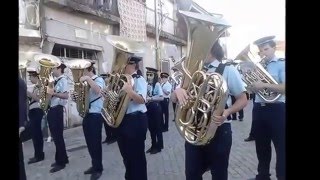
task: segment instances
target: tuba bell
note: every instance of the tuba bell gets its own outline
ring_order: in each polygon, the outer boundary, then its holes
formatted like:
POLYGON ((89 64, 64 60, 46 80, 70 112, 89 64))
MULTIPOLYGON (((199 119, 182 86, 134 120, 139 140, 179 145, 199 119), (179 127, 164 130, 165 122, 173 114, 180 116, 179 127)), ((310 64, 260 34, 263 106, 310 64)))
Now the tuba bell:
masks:
MULTIPOLYGON (((236 56, 235 60, 239 60, 242 62, 239 62, 238 66, 238 70, 242 75, 242 79, 246 84, 249 89, 253 82, 260 82, 272 84, 278 84, 273 78, 265 69, 263 66, 265 65, 264 60, 266 59, 262 58, 262 59, 252 52, 252 44, 250 44, 236 56)), ((262 89, 264 90, 260 90, 256 93, 266 102, 271 103, 275 101, 281 97, 281 93, 275 92, 273 92, 268 89, 262 89)))
POLYGON ((185 105, 178 104, 176 111, 176 126, 179 132, 184 138, 188 142, 194 145, 204 145, 210 142, 210 141, 214 136, 218 126, 212 120, 214 115, 221 115, 225 107, 225 103, 227 98, 227 86, 225 81, 221 75, 217 73, 206 73, 206 71, 202 70, 204 61, 209 53, 214 44, 230 25, 220 18, 216 18, 212 16, 183 11, 179 11, 178 18, 178 25, 182 23, 182 26, 186 27, 187 31, 187 52, 186 56, 176 63, 174 67, 180 71, 172 74, 172 79, 181 79, 181 88, 186 90, 189 97, 185 105))
POLYGON ((87 60, 81 59, 74 59, 76 60, 71 60, 66 63, 68 64, 66 64, 71 71, 72 73, 74 84, 74 91, 77 93, 78 97, 76 101, 77 108, 79 115, 83 118, 87 113, 89 109, 89 90, 90 88, 87 82, 80 82, 80 79, 83 75, 85 69, 91 66, 91 62, 87 60))
POLYGON ((39 64, 39 76, 40 98, 39 102, 40 104, 40 108, 45 112, 47 112, 51 98, 51 95, 47 94, 47 87, 54 88, 54 80, 52 74, 52 69, 61 65, 61 60, 57 57, 52 55, 44 54, 39 54, 34 56, 35 61, 39 64))
POLYGON ((111 73, 108 74, 109 77, 105 79, 106 85, 104 103, 103 108, 101 113, 104 119, 108 125, 115 128, 119 126, 126 112, 130 99, 128 95, 123 91, 121 90, 125 81, 131 84, 132 80, 132 76, 124 73, 125 68, 127 64, 128 58, 132 55, 136 53, 143 53, 145 48, 144 42, 136 41, 123 37, 112 35, 107 36, 107 40, 115 49, 115 55, 112 64, 111 73))

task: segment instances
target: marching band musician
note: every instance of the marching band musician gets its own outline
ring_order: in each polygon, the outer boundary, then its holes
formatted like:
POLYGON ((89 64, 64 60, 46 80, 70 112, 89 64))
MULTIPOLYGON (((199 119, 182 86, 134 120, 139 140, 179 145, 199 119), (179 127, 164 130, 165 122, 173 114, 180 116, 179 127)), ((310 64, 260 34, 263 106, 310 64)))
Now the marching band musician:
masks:
POLYGON ((158 70, 153 68, 147 67, 146 66, 147 71, 146 73, 148 85, 147 101, 146 108, 147 106, 148 126, 150 133, 151 139, 152 144, 150 148, 146 151, 146 153, 155 154, 159 152, 163 149, 163 140, 162 129, 161 129, 163 121, 163 116, 161 107, 160 103, 163 99, 163 92, 160 83, 159 84, 158 73, 157 75, 158 70))
POLYGON ((132 75, 133 79, 131 83, 126 83, 123 85, 123 89, 131 99, 128 105, 126 113, 118 129, 118 138, 117 140, 120 152, 123 158, 123 161, 126 169, 125 178, 127 180, 147 180, 147 165, 145 153, 144 151, 145 147, 145 142, 148 124, 147 115, 146 116, 147 109, 145 104, 147 100, 146 98, 147 94, 147 83, 145 79, 141 76, 136 73, 139 68, 139 63, 142 59, 141 57, 131 56, 128 60, 124 73, 127 74, 132 75))
MULTIPOLYGON (((102 138, 102 128, 103 118, 101 114, 101 110, 103 107, 103 99, 100 93, 104 87, 105 83, 102 77, 98 77, 95 70, 94 66, 94 62, 91 62, 91 66, 85 69, 83 75, 80 79, 80 83, 86 81, 90 87, 89 92, 89 110, 83 119, 83 123, 82 125, 86 143, 88 148, 89 153, 92 160, 92 167, 83 172, 86 174, 91 174, 91 180, 99 179, 102 174, 103 169, 102 160, 102 146, 101 142, 102 138)), ((78 97, 78 95, 75 91, 72 95, 72 98, 75 102, 78 97)))
POLYGON ((266 69, 278 84, 271 84, 259 82, 253 83, 251 88, 255 92, 266 88, 271 91, 281 93, 282 95, 279 99, 271 103, 267 103, 256 93, 253 110, 252 121, 254 121, 254 132, 257 157, 259 162, 258 165, 258 174, 255 179, 260 180, 270 180, 270 164, 272 151, 271 146, 271 141, 273 142, 276 153, 276 175, 278 180, 284 180, 286 176, 285 173, 285 106, 285 61, 275 56, 276 44, 274 40, 275 36, 267 36, 255 41, 254 44, 257 45, 262 56, 264 56, 264 62, 266 66, 266 69))
POLYGON ((40 108, 39 99, 40 99, 39 94, 39 89, 38 85, 39 77, 36 68, 30 67, 28 67, 27 70, 31 83, 35 85, 32 92, 27 91, 27 95, 30 99, 29 104, 29 114, 30 123, 32 131, 32 138, 35 154, 34 152, 34 157, 29 159, 28 164, 30 164, 38 162, 44 160, 45 154, 44 156, 43 147, 43 137, 41 125, 42 120, 44 113, 42 109, 40 108))
MULTIPOLYGON (((27 93, 27 88, 26 84, 23 79, 19 76, 19 99, 19 136, 20 138, 20 134, 25 130, 25 124, 27 120, 27 101, 26 103, 27 96, 26 91, 27 93)), ((19 179, 22 180, 26 180, 26 174, 24 162, 23 148, 21 139, 20 141, 19 139, 19 179)))
POLYGON ((64 116, 63 109, 67 102, 68 96, 68 83, 66 78, 64 75, 64 71, 66 67, 65 63, 61 65, 52 69, 52 74, 55 78, 54 87, 52 90, 48 85, 47 92, 48 94, 52 95, 50 103, 50 108, 48 109, 47 118, 49 129, 55 145, 56 146, 55 161, 50 167, 54 167, 49 171, 52 173, 59 171, 65 168, 65 165, 69 163, 68 157, 67 155, 66 148, 63 136, 64 124, 64 116))
MULTIPOLYGON (((223 180, 228 180, 228 170, 229 158, 232 142, 231 121, 226 120, 229 115, 238 111, 246 106, 247 102, 245 91, 246 91, 241 79, 240 75, 236 68, 232 66, 226 66, 222 74, 227 83, 229 94, 236 96, 236 102, 230 107, 226 108, 221 116, 215 116, 214 120, 219 126, 216 131, 215 135, 208 144, 199 146, 193 145, 185 141, 185 166, 186 180, 202 180, 203 173, 210 167, 212 179, 223 180)), ((209 73, 216 71, 221 63, 222 58, 225 56, 222 48, 218 41, 213 46, 205 63, 205 67, 209 73)), ((172 100, 174 101, 178 100, 180 105, 181 104, 185 103, 188 96, 185 89, 177 88, 172 95, 172 100)))
POLYGON ((164 123, 162 120, 162 128, 163 132, 164 132, 168 131, 168 127, 169 111, 168 107, 169 105, 169 99, 171 94, 172 88, 172 86, 168 81, 169 74, 164 72, 163 71, 160 75, 161 79, 161 85, 164 96, 164 100, 162 101, 161 102, 162 111, 164 116, 164 123))

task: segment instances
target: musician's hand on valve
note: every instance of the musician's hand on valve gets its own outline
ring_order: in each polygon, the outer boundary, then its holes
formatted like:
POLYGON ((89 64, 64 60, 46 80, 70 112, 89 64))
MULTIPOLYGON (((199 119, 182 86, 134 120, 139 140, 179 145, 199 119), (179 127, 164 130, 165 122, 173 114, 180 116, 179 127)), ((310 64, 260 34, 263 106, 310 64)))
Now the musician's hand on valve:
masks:
POLYGON ((174 92, 176 96, 176 97, 178 100, 179 104, 184 105, 186 104, 187 100, 189 97, 187 94, 186 90, 182 88, 177 88, 174 92))
POLYGON ((83 76, 78 80, 81 82, 88 81, 86 80, 91 77, 88 76, 83 76))
POLYGON ((253 84, 252 82, 251 89, 253 89, 255 91, 263 90, 265 87, 266 89, 265 84, 266 83, 258 82, 254 82, 253 84))
POLYGON ((123 90, 127 93, 133 90, 133 86, 132 88, 131 84, 130 84, 126 82, 125 82, 122 88, 122 90, 123 90))

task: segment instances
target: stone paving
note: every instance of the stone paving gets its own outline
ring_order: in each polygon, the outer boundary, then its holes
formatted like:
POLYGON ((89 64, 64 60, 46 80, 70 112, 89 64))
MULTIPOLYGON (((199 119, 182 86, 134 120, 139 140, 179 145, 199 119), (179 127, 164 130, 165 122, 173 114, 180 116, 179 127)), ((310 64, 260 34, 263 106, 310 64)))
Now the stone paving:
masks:
MULTIPOLYGON (((31 165, 27 165, 28 159, 33 156, 33 146, 31 141, 24 142, 24 151, 27 179, 30 180, 89 180, 91 176, 82 174, 91 164, 89 154, 87 150, 81 125, 80 127, 65 130, 64 135, 70 163, 63 170, 53 174, 49 173, 50 165, 54 160, 55 147, 53 142, 45 143, 44 151, 46 156, 44 161, 31 165)), ((162 152, 154 155, 147 154, 148 176, 148 180, 185 180, 184 169, 184 139, 179 135, 174 123, 171 121, 173 116, 171 106, 170 108, 170 116, 169 131, 164 133, 164 148, 162 152)), ((251 120, 252 102, 250 102, 244 111, 244 121, 232 121, 233 141, 229 164, 229 180, 243 180, 254 177, 256 173, 257 164, 257 160, 254 141, 248 142, 243 142, 249 133, 251 125, 251 120)), ((113 180, 124 180, 124 174, 125 170, 123 165, 121 156, 116 142, 109 145, 103 143, 103 161, 104 169, 103 174, 100 179, 113 180)), ((272 180, 275 180, 275 153, 273 148, 271 167, 272 180)), ((148 131, 146 143, 146 150, 151 146, 149 131, 148 131)), ((211 180, 211 174, 208 172, 203 175, 203 180, 211 180)), ((105 138, 104 127, 103 129, 103 139, 105 138)))

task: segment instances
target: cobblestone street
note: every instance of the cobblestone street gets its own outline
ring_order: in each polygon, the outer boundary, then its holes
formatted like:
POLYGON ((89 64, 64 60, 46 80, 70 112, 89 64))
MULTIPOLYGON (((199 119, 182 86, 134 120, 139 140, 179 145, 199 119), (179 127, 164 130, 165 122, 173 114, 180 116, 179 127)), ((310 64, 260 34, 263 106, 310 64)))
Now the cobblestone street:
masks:
MULTIPOLYGON (((54 160, 55 147, 53 142, 49 143, 45 142, 44 153, 45 151, 45 160, 41 162, 30 165, 27 164, 28 159, 33 156, 33 146, 31 141, 24 143, 24 152, 27 177, 28 180, 86 180, 90 179, 90 175, 84 175, 83 171, 90 167, 91 163, 88 151, 85 143, 82 126, 70 129, 64 131, 65 140, 70 163, 63 170, 53 174, 49 174, 50 165, 54 160)), ((147 154, 148 176, 148 180, 185 180, 184 169, 184 140, 179 134, 172 119, 173 115, 172 111, 172 107, 170 107, 169 131, 164 133, 164 148, 161 153, 153 155, 147 154)), ((244 139, 248 137, 251 125, 251 118, 252 102, 250 101, 244 112, 244 121, 233 121, 232 125, 233 135, 233 141, 229 164, 229 180, 243 180, 255 177, 257 165, 257 160, 254 141, 244 143, 244 139)), ((120 153, 116 142, 110 145, 103 144, 103 161, 104 169, 103 174, 100 179, 115 180, 124 180, 124 173, 125 171, 120 153)), ((275 180, 275 153, 273 150, 271 165, 271 169, 272 179, 275 180)), ((145 149, 148 149, 151 145, 149 132, 148 131, 145 149)), ((204 180, 212 179, 208 171, 204 176, 204 180)), ((105 137, 104 128, 103 129, 103 141, 105 137)))

